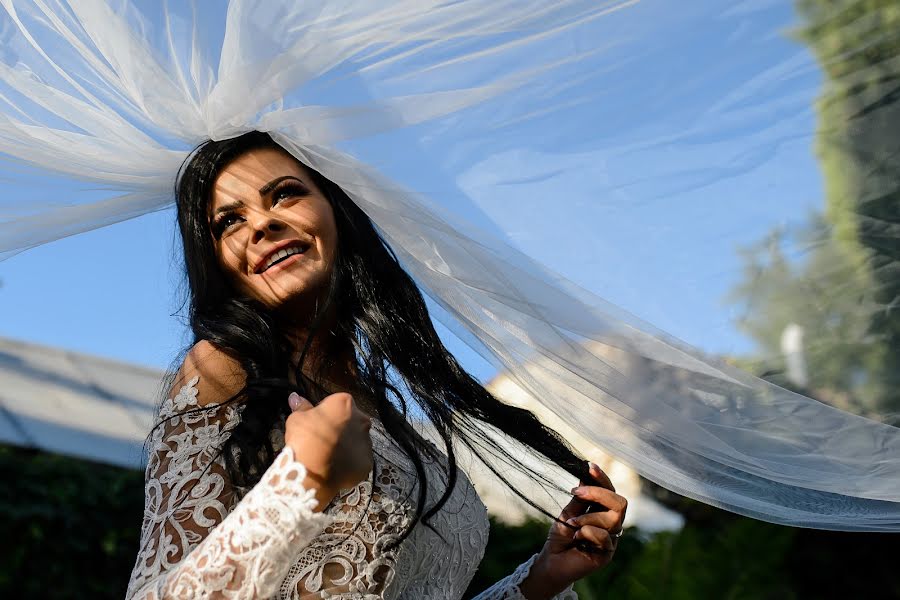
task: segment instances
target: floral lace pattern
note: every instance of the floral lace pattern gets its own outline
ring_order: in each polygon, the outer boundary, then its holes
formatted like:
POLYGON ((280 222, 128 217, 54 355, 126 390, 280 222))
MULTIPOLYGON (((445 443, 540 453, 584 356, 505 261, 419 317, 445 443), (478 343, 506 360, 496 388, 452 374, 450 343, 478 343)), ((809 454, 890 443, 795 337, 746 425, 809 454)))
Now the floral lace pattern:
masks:
MULTIPOLYGON (((518 567, 511 575, 490 588, 478 596, 476 600, 527 600, 521 592, 519 585, 526 578, 537 555, 533 555, 530 559, 518 567)), ((571 585, 567 589, 555 597, 555 600, 578 600, 577 594, 573 591, 571 585)))
POLYGON ((306 477, 305 467, 294 459, 292 449, 285 448, 264 475, 259 485, 248 493, 234 510, 233 495, 227 485, 222 462, 215 459, 213 452, 236 423, 238 416, 232 406, 220 411, 183 411, 197 407, 198 378, 194 377, 162 409, 161 418, 171 417, 151 435, 152 450, 148 459, 144 517, 140 549, 126 597, 150 600, 166 598, 267 598, 275 593, 289 564, 296 558, 298 548, 313 538, 329 521, 328 515, 313 513, 316 501, 312 490, 306 490, 302 484, 306 477))
MULTIPOLYGON (((429 520, 431 527, 418 523, 400 546, 391 545, 410 522, 418 492, 412 463, 377 425, 371 430, 376 457, 374 478, 339 494, 323 513, 314 513, 314 493, 302 485, 307 473, 289 447, 284 447, 258 484, 238 502, 226 479, 223 459, 214 453, 241 417, 232 406, 217 410, 198 410, 199 378, 194 377, 162 407, 161 418, 169 418, 151 436, 152 449, 147 464, 146 498, 140 550, 127 592, 128 599, 159 600, 170 598, 244 598, 406 600, 461 598, 483 556, 489 529, 486 510, 468 479, 459 471, 456 487, 444 507, 429 520)), ((477 598, 481 600, 524 600, 518 585, 530 571, 531 559, 477 598)), ((429 502, 436 500, 446 483, 444 465, 426 460, 429 502)), ((283 431, 274 431, 273 441, 283 445, 283 431)), ((558 598, 578 598, 570 592, 558 598)))

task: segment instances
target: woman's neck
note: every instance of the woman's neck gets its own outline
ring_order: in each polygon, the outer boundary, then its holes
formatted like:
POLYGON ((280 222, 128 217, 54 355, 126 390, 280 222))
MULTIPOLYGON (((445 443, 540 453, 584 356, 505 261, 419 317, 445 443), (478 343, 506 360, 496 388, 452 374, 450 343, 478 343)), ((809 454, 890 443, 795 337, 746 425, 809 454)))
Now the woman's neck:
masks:
MULTIPOLYGON (((303 360, 303 374, 307 380, 312 382, 324 392, 323 396, 339 392, 346 392, 352 395, 359 408, 369 414, 374 416, 374 402, 359 384, 359 375, 356 368, 356 355, 352 344, 347 340, 338 340, 330 330, 323 327, 321 335, 317 335, 303 360)), ((299 364, 301 352, 306 343, 307 335, 304 331, 295 331, 288 335, 294 351, 290 360, 293 365, 299 364)), ((293 372, 290 378, 294 378, 293 372)))

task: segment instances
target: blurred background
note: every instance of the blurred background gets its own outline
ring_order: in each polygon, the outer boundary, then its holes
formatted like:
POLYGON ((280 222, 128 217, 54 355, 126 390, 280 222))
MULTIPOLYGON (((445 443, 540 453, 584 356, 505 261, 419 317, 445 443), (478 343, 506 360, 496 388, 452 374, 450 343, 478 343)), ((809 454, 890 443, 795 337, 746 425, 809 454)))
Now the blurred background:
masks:
MULTIPOLYGON (((629 15, 637 45, 649 46, 617 67, 629 74, 611 85, 606 124, 592 126, 592 132, 615 131, 564 163, 583 161, 583 177, 603 183, 600 189, 572 181, 572 194, 585 194, 585 218, 576 224, 541 212, 543 183, 553 180, 556 156, 498 151, 492 161, 474 165, 448 159, 437 164, 473 201, 483 219, 510 233, 510 240, 558 271, 715 358, 839 408, 888 423, 900 424, 900 4, 896 0, 756 0, 714 10, 648 1, 629 15), (516 233, 517 220, 534 219, 537 213, 559 241, 544 246, 516 233), (532 178, 502 198, 503 181, 524 173, 532 178)), ((122 597, 137 549, 143 502, 142 445, 153 419, 162 373, 191 339, 179 314, 181 277, 170 209, 39 247, 0 262, 0 526, 4 541, 0 563, 0 596, 29 598, 122 597)), ((651 483, 569 431, 560 431, 579 451, 601 465, 631 502, 627 531, 613 565, 576 586, 581 598, 900 598, 897 535, 796 530, 739 517, 678 496, 651 483)), ((486 474, 471 474, 492 515, 491 542, 470 591, 474 594, 505 575, 540 547, 548 526, 486 474)), ((516 387, 438 323, 448 347, 492 392, 506 401, 537 409, 516 387)))

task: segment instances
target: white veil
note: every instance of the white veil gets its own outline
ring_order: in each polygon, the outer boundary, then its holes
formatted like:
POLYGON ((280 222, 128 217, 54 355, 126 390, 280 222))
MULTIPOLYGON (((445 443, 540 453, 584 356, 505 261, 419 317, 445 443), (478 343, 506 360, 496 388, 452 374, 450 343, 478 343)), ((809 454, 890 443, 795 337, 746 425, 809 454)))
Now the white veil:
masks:
MULTIPOLYGON (((680 4, 608 0, 431 2, 427 0, 164 2, 0 0, 0 178, 30 186, 34 198, 3 196, 0 205, 0 258, 44 243, 170 206, 175 174, 190 150, 205 139, 225 139, 253 129, 267 131, 290 152, 334 181, 368 214, 435 307, 435 316, 565 423, 654 482, 681 494, 742 514, 782 524, 844 530, 900 531, 900 436, 896 427, 878 420, 880 408, 859 416, 770 383, 675 339, 597 295, 603 288, 560 275, 572 264, 585 264, 608 280, 614 300, 632 297, 613 283, 641 277, 602 234, 591 235, 599 207, 609 223, 648 243, 679 228, 639 217, 687 189, 706 189, 728 205, 716 182, 753 180, 754 167, 800 137, 811 143, 803 90, 813 85, 816 63, 799 49, 766 63, 766 53, 791 9, 789 3, 741 2, 722 10, 716 2, 680 4), (747 68, 738 79, 724 58, 691 43, 701 30, 747 68), (628 186, 615 181, 615 165, 650 155, 663 165, 640 164, 628 186), (565 249, 567 261, 546 266, 544 245, 565 249), (719 153, 719 141, 730 138, 745 142, 740 153, 719 153), (678 60, 698 65, 686 79, 678 60), (692 112, 684 100, 708 94, 692 112), (640 191, 650 179, 662 183, 649 192, 640 191), (650 77, 645 68, 656 61, 661 69, 650 77), (391 148, 414 147, 398 157, 391 148)), ((665 257, 647 257, 637 242, 632 259, 672 261, 659 285, 656 306, 666 308, 668 285, 703 288, 704 280, 688 272, 683 241, 665 257)), ((684 207, 700 240, 726 240, 731 231, 704 230, 702 215, 722 205, 684 207)), ((858 315, 868 317, 892 306, 880 293, 860 301, 858 315)), ((882 292, 900 278, 878 263, 872 289, 882 292)), ((871 217, 883 235, 897 239, 896 223, 871 217)), ((844 10, 839 2, 812 17, 826 22, 844 10)), ((868 75, 862 67, 845 74, 847 85, 868 75)), ((879 65, 896 77, 900 55, 879 65)), ((871 20, 857 19, 847 25, 863 35, 871 20)), ((758 211, 774 210, 761 195, 758 211)), ((894 179, 881 192, 898 193, 894 179)))

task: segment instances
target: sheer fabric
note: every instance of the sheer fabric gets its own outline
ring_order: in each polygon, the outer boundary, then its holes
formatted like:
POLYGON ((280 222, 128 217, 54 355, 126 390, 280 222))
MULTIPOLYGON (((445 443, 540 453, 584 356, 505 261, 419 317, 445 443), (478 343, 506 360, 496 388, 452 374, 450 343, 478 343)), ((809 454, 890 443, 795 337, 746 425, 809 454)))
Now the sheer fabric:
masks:
MULTIPOLYGON (((179 414, 154 431, 147 469, 146 502, 140 549, 126 596, 131 600, 272 598, 301 599, 349 598, 369 600, 389 599, 460 599, 481 561, 489 532, 487 512, 468 479, 461 473, 450 500, 431 520, 434 530, 419 524, 397 549, 386 548, 408 524, 415 507, 415 473, 402 451, 391 443, 377 425, 373 430, 373 445, 377 456, 374 478, 339 494, 322 513, 313 512, 316 503, 312 490, 304 489, 305 467, 294 458, 291 448, 285 446, 259 483, 238 502, 227 482, 222 459, 214 453, 239 418, 239 411, 229 407, 219 411, 195 411, 205 386, 196 375, 162 406, 161 419, 179 414)), ((480 600, 523 600, 518 585, 528 574, 533 557, 513 573, 476 597, 480 600)), ((428 462, 431 501, 443 490, 434 480, 445 474, 445 465, 428 462)), ((283 447, 283 432, 274 431, 272 440, 283 447)), ((570 589, 557 597, 561 600, 578 598, 570 589)))
MULTIPOLYGON (((814 59, 795 48, 774 53, 794 14, 792 2, 696 2, 676 10, 664 2, 495 0, 368 2, 236 1, 223 4, 72 0, 2 0, 0 68, 0 145, 2 176, 16 190, 1 199, 0 256, 169 206, 177 168, 196 144, 253 130, 268 131, 291 153, 340 185, 368 215, 432 302, 435 316, 491 364, 579 433, 656 483, 684 495, 752 517, 789 525, 849 530, 900 531, 900 434, 888 421, 897 397, 898 299, 897 218, 896 135, 876 145, 855 141, 855 131, 892 131, 898 71, 894 6, 860 16, 857 2, 796 2, 806 19, 803 36, 824 36, 814 59), (788 174, 756 176, 758 166, 774 162, 800 139, 807 147, 818 129, 810 112, 819 83, 816 59, 829 79, 822 105, 830 120, 821 140, 849 160, 825 165, 834 172, 856 164, 853 177, 830 186, 825 233, 789 248, 799 255, 827 246, 817 272, 795 278, 800 305, 786 311, 781 278, 770 285, 771 308, 757 317, 757 329, 818 316, 831 345, 806 344, 806 357, 839 355, 849 367, 832 376, 835 360, 805 375, 794 351, 783 351, 799 385, 761 380, 725 361, 730 356, 694 349, 644 319, 692 336, 719 338, 703 313, 723 291, 711 282, 741 269, 720 259, 749 228, 744 215, 761 216, 780 229, 784 206, 803 206, 816 187, 805 183, 784 200, 771 189, 788 174), (846 408, 857 391, 882 398, 860 416, 806 396, 820 379, 846 408), (728 201, 749 187, 755 191, 738 206, 728 201), (692 204, 681 204, 684 191, 699 191, 692 204), (843 314, 831 314, 834 299, 843 299, 843 314)), ((790 274, 775 257, 748 267, 751 301, 767 270, 790 274)))

